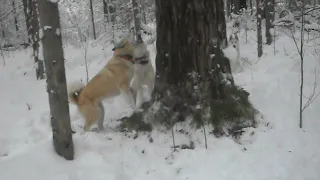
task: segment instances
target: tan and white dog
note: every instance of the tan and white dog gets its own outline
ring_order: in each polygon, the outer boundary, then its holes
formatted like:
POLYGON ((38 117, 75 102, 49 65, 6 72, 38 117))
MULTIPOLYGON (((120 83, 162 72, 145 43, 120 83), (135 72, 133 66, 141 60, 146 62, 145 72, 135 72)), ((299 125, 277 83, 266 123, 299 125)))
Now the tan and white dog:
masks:
POLYGON ((120 94, 122 94, 127 102, 131 107, 134 111, 139 111, 135 104, 135 100, 130 89, 130 83, 133 77, 134 73, 133 67, 134 63, 133 57, 134 45, 133 41, 128 38, 129 37, 124 37, 119 45, 114 48, 114 53, 113 57, 109 60, 105 67, 95 76, 89 81, 87 85, 83 85, 75 83, 68 87, 68 93, 69 101, 74 103, 77 105, 78 109, 85 119, 84 131, 88 131, 93 124, 98 122, 98 126, 99 130, 103 130, 104 108, 101 102, 103 99, 110 98, 114 97, 120 94))
POLYGON ((137 46, 134 50, 134 62, 135 60, 134 69, 134 75, 131 86, 132 87, 134 91, 134 95, 136 99, 137 107, 140 107, 142 103, 149 101, 151 98, 151 94, 152 94, 155 82, 155 71, 151 63, 150 56, 150 54, 147 48, 146 44, 143 43, 138 45, 137 46), (148 99, 143 98, 143 85, 147 86, 148 90, 148 99))

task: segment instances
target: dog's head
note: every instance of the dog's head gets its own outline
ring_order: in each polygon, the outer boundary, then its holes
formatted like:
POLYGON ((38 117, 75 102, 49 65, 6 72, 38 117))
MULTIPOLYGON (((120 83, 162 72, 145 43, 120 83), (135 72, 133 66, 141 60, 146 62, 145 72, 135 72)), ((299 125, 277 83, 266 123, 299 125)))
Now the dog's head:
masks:
POLYGON ((122 56, 131 57, 133 61, 134 57, 138 57, 142 56, 146 53, 147 49, 146 44, 142 42, 134 40, 134 35, 130 33, 130 34, 127 35, 119 38, 114 42, 114 47, 112 50, 114 51, 114 55, 118 56, 122 56))
POLYGON ((128 55, 133 56, 133 49, 134 51, 132 40, 128 39, 130 38, 126 36, 124 37, 122 37, 118 39, 118 40, 114 42, 114 48, 111 50, 114 51, 115 55, 128 55))
POLYGON ((237 34, 231 34, 229 38, 229 43, 235 48, 237 48, 239 42, 239 38, 238 38, 237 34))

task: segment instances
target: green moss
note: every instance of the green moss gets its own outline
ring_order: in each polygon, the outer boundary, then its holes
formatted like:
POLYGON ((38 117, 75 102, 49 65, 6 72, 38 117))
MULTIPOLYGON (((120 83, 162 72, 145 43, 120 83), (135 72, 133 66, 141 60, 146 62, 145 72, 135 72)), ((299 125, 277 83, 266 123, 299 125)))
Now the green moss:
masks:
POLYGON ((125 117, 120 120, 122 121, 118 127, 118 130, 122 132, 129 132, 134 130, 138 132, 141 131, 151 132, 152 130, 152 126, 149 124, 144 122, 143 119, 143 114, 141 113, 134 113, 129 117, 125 117))
POLYGON ((256 123, 255 116, 259 113, 253 106, 249 100, 249 93, 242 89, 236 86, 229 86, 224 88, 227 95, 226 99, 220 100, 213 100, 210 105, 211 114, 210 121, 214 128, 221 129, 227 127, 231 131, 235 131, 247 127, 255 127, 256 123))

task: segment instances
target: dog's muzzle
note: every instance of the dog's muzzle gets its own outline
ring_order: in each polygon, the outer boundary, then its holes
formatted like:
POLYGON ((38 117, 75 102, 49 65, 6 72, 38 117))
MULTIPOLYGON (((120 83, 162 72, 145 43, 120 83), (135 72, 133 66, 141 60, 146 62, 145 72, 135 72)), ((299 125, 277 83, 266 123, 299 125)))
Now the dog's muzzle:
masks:
POLYGON ((234 48, 237 48, 235 47, 237 46, 233 45, 234 48))

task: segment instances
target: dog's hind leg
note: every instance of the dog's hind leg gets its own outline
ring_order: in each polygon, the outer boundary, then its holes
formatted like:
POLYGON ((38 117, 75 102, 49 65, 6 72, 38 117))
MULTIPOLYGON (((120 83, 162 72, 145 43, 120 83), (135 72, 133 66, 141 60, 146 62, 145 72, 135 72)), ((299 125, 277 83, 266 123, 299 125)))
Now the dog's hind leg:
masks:
POLYGON ((85 121, 84 131, 89 131, 91 126, 98 120, 101 115, 100 116, 101 111, 98 105, 98 104, 91 102, 89 103, 85 103, 87 104, 80 105, 79 110, 84 116, 85 118, 86 123, 85 121))
POLYGON ((100 109, 100 117, 98 121, 98 127, 99 131, 102 131, 104 129, 103 125, 105 114, 105 110, 103 105, 101 101, 99 101, 98 105, 100 109))

